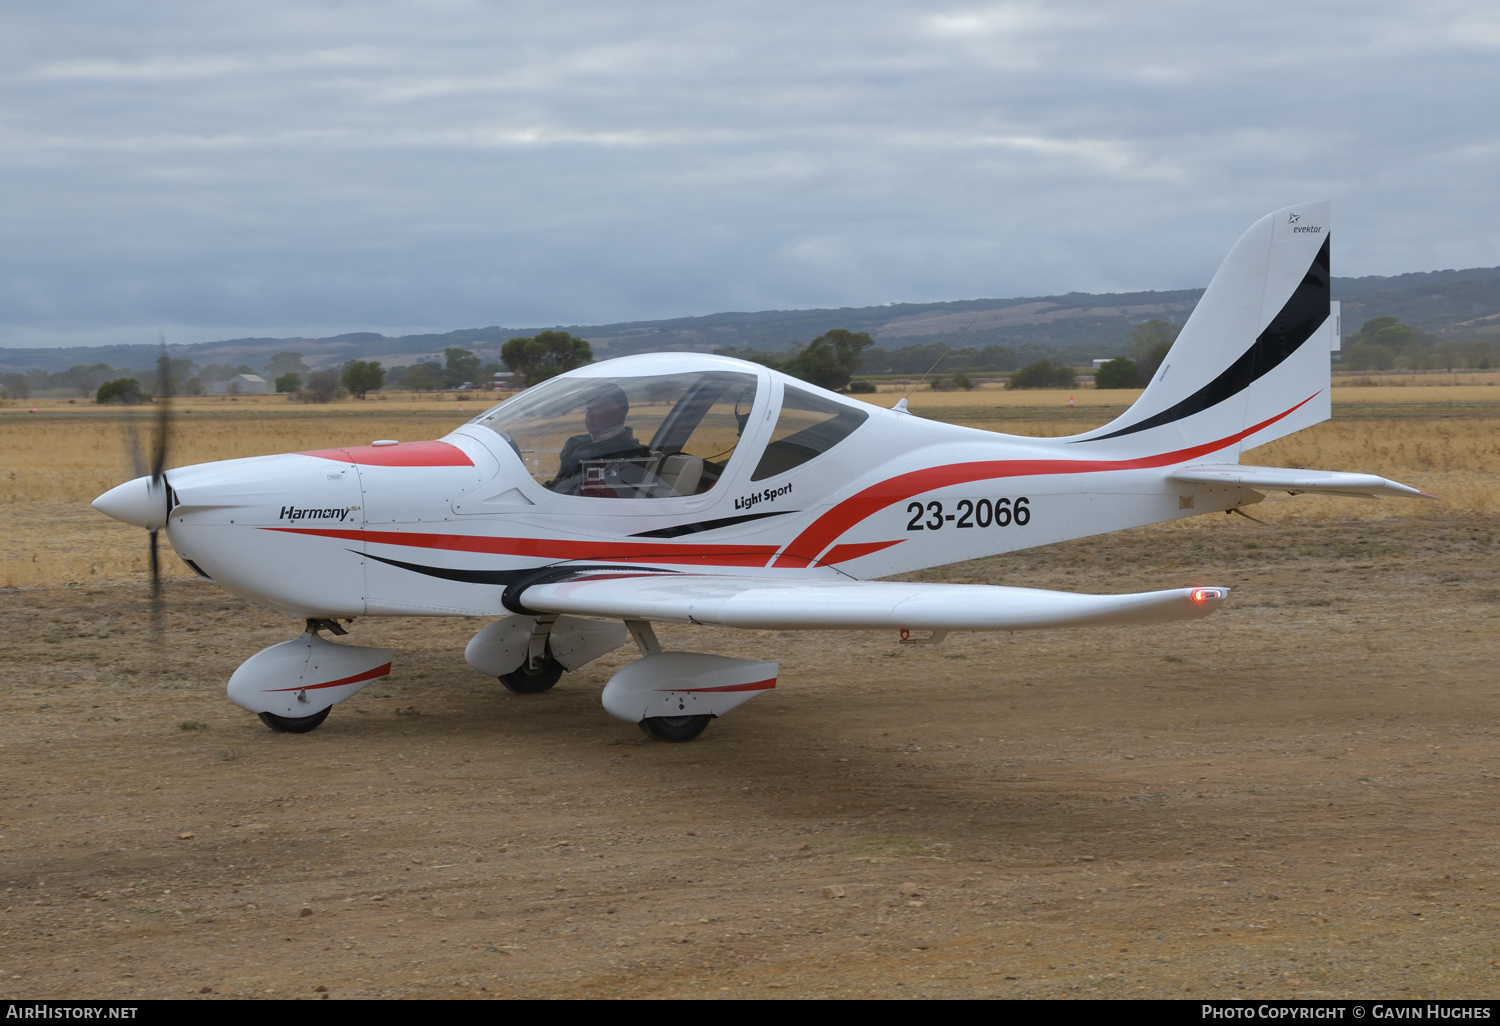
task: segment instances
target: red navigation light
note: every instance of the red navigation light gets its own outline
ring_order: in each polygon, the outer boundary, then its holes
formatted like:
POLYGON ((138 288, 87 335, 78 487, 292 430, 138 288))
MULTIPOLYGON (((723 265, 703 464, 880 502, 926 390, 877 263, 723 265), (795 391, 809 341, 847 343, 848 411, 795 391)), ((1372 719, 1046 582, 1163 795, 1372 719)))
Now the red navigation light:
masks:
POLYGON ((1202 603, 1213 600, 1222 599, 1224 595, 1223 589, 1213 588, 1196 588, 1191 593, 1191 600, 1196 603, 1202 603))

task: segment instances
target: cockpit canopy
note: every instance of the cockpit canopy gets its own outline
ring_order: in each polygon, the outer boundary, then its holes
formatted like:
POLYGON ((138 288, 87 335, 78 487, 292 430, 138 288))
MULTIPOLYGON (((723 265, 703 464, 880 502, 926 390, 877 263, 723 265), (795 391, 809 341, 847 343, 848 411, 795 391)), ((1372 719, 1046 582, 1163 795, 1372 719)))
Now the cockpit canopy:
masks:
MULTIPOLYGON (((738 371, 730 361, 715 361, 719 367, 670 373, 601 375, 598 367, 544 381, 470 421, 493 431, 509 444, 538 484, 561 494, 610 498, 663 498, 708 493, 723 476, 748 430, 750 423, 765 372, 752 368, 738 371)), ((843 440, 869 417, 860 404, 836 401, 787 382, 782 387, 781 413, 770 435, 758 442, 751 482, 773 477, 813 460, 843 440)))
POLYGON ((699 494, 713 488, 737 446, 757 396, 758 376, 752 373, 719 370, 616 378, 560 377, 541 383, 473 421, 497 432, 513 447, 534 479, 559 493, 600 497, 643 498, 699 494))

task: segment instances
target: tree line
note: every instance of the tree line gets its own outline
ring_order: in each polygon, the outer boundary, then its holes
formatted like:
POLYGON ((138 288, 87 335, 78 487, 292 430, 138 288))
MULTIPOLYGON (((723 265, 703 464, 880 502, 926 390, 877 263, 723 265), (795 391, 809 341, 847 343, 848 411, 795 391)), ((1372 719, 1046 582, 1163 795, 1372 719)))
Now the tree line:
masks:
POLYGON ((1354 335, 1344 337, 1342 351, 1334 358, 1342 368, 1355 371, 1400 369, 1423 370, 1490 369, 1498 364, 1495 343, 1487 339, 1449 340, 1404 324, 1391 315, 1368 319, 1354 335))
MULTIPOLYGON (((213 390, 214 386, 243 374, 250 375, 259 373, 252 366, 220 363, 199 364, 189 359, 165 357, 149 368, 123 368, 100 362, 88 365, 76 365, 66 370, 53 372, 37 369, 26 372, 0 375, 0 387, 7 398, 22 399, 43 391, 63 391, 75 393, 81 397, 96 397, 101 387, 112 382, 134 381, 134 393, 144 397, 162 389, 162 381, 173 395, 200 395, 213 390)), ((298 352, 277 353, 263 370, 268 378, 291 372, 302 376, 311 373, 298 352)), ((131 391, 117 384, 110 392, 131 391)))
MULTIPOLYGON (((972 388, 971 373, 1008 374, 1008 388, 1075 388, 1078 374, 1067 360, 1039 345, 950 348, 936 342, 889 350, 876 346, 870 334, 835 328, 782 354, 724 347, 715 353, 760 363, 832 391, 869 392, 875 387, 855 375, 924 374, 940 366, 934 388, 972 388)), ((510 339, 501 349, 501 363, 487 362, 470 350, 448 346, 443 359, 385 368, 377 361, 351 360, 336 368, 312 370, 298 351, 276 353, 261 370, 277 391, 297 401, 327 402, 348 394, 360 398, 386 387, 420 391, 483 388, 506 369, 527 386, 594 361, 590 342, 561 330, 510 339)), ((165 387, 168 394, 199 395, 238 375, 256 373, 250 366, 215 363, 200 366, 191 360, 162 357, 154 370, 131 370, 98 363, 56 372, 39 370, 0 375, 0 395, 22 400, 39 391, 64 390, 112 403, 146 402, 165 387)), ((1449 340, 1404 324, 1391 315, 1368 319, 1332 358, 1337 366, 1351 370, 1487 369, 1500 365, 1495 343, 1487 339, 1449 340)), ((1141 388, 1152 379, 1179 334, 1182 326, 1155 318, 1133 327, 1125 354, 1108 361, 1094 372, 1095 386, 1102 389, 1141 388)))
MULTIPOLYGON (((1071 363, 1040 346, 1016 348, 996 345, 952 349, 941 343, 926 343, 890 351, 874 346, 870 335, 836 328, 803 347, 794 345, 786 356, 724 347, 715 352, 761 363, 834 391, 874 392, 874 384, 854 377, 858 372, 873 375, 937 373, 932 382, 933 389, 973 388, 971 373, 1007 373, 1009 389, 1075 388, 1078 375, 1071 363)), ((1102 371, 1104 383, 1098 387, 1137 388, 1156 372, 1181 327, 1156 318, 1132 330, 1129 355, 1109 362, 1102 371)))

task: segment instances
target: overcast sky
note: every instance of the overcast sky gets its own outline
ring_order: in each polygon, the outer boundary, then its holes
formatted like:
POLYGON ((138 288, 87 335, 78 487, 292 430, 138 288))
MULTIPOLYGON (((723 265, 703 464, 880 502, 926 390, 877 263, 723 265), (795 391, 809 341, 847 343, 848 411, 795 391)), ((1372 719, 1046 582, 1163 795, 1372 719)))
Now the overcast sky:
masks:
POLYGON ((1264 0, 1238 5, 1169 0, 976 4, 874 0, 782 3, 186 2, 117 3, 13 0, 0 7, 0 345, 16 346, 141 341, 195 342, 226 337, 593 323, 741 310, 1202 286, 1244 227, 1275 207, 1326 197, 1334 202, 1335 274, 1360 275, 1500 264, 1500 6, 1492 0, 1264 0))

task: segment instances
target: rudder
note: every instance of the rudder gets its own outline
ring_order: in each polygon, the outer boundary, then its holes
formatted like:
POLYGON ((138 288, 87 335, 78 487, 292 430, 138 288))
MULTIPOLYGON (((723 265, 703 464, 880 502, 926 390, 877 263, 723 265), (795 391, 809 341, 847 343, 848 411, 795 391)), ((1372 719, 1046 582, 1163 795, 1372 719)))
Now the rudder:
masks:
POLYGON ((1238 460, 1239 453, 1330 417, 1330 204, 1324 201, 1283 208, 1261 219, 1237 240, 1141 398, 1116 421, 1069 440, 1113 452, 1172 451, 1224 440, 1224 446, 1214 450, 1216 459, 1238 460))

